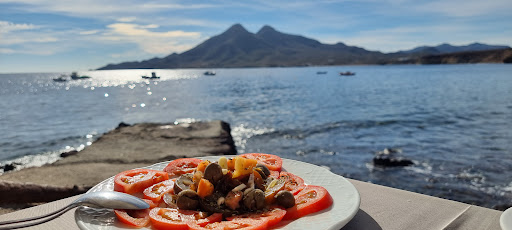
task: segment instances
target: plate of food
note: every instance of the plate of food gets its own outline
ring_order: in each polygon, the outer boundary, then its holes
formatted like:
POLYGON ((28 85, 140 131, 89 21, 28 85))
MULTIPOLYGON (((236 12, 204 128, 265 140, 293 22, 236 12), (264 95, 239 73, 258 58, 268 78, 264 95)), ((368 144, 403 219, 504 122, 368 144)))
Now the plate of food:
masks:
MULTIPOLYGON (((359 210, 360 198, 358 191, 347 179, 331 172, 325 168, 308 163, 289 159, 282 159, 274 155, 257 153, 232 156, 211 156, 197 158, 189 169, 183 170, 175 164, 181 160, 162 162, 139 169, 129 170, 108 178, 90 189, 87 193, 103 191, 122 191, 144 199, 152 205, 152 210, 147 210, 144 218, 133 213, 128 215, 122 210, 99 209, 80 207, 75 212, 75 220, 80 229, 89 230, 107 230, 131 229, 142 219, 147 220, 138 227, 144 229, 172 229, 168 222, 173 219, 170 211, 187 209, 200 211, 211 216, 198 217, 198 211, 190 215, 195 216, 194 225, 187 225, 192 229, 206 229, 221 228, 226 224, 250 227, 256 224, 271 229, 340 229, 350 221, 359 210), (165 172, 166 178, 139 187, 125 184, 141 173, 152 170, 159 172, 165 172), (207 181, 214 181, 215 186, 234 183, 231 178, 236 178, 237 183, 228 188, 229 192, 224 196, 215 196, 221 188, 207 189, 213 186, 207 181), (262 156, 271 156, 273 161, 279 163, 279 168, 260 160, 262 156), (187 207, 190 196, 199 201, 192 207, 187 207), (224 176, 212 177, 215 168, 219 168, 224 176), (292 205, 284 197, 292 195, 292 205), (262 195, 258 193, 259 188, 264 191, 262 195), (250 197, 251 201, 246 203, 246 197, 250 197), (257 201, 263 199, 261 206, 257 201), (222 210, 214 208, 222 206, 222 210), (223 181, 229 178, 229 183, 223 181)), ((152 178, 160 178, 153 174, 152 178)))

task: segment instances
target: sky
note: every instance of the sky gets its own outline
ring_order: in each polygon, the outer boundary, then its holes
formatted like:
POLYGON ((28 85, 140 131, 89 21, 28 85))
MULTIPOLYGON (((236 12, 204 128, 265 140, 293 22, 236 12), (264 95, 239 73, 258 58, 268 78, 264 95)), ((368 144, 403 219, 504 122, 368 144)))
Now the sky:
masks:
POLYGON ((326 0, 306 1, 298 0, 283 2, 272 0, 218 1, 122 0, 0 0, 0 73, 85 71, 99 68, 107 64, 128 61, 139 61, 157 57, 164 57, 174 52, 181 53, 194 47, 211 37, 219 34, 238 22, 251 32, 255 33, 266 24, 281 32, 305 36, 327 44, 340 42, 374 51, 393 52, 425 45, 433 46, 445 43, 456 45, 465 45, 475 42, 497 45, 512 45, 512 0, 326 0))

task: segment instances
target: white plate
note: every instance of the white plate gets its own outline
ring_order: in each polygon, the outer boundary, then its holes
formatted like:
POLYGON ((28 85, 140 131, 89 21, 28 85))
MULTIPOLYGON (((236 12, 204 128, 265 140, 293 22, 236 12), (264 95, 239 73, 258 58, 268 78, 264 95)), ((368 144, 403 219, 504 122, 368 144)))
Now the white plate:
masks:
MULTIPOLYGON (((359 210, 360 198, 358 191, 348 180, 341 176, 335 174, 324 168, 311 164, 293 160, 283 159, 283 168, 287 171, 291 172, 303 178, 306 184, 320 185, 327 189, 334 201, 332 206, 328 209, 279 225, 276 229, 284 229, 288 230, 303 229, 313 229, 317 230, 326 229, 340 229, 352 219, 359 210)), ((129 229, 128 227, 117 221, 113 211, 108 209, 96 209, 81 207, 76 210, 75 215, 76 224, 82 229, 87 230, 100 230, 129 229)), ((90 189, 88 192, 107 191, 113 191, 113 177, 107 179, 90 189)), ((170 162, 162 162, 145 168, 161 170, 170 162)), ((212 156, 210 157, 204 157, 201 159, 217 160, 219 156, 212 156)))
POLYGON ((508 209, 504 211, 500 217, 500 225, 502 229, 503 230, 512 230, 512 208, 508 208, 508 209))

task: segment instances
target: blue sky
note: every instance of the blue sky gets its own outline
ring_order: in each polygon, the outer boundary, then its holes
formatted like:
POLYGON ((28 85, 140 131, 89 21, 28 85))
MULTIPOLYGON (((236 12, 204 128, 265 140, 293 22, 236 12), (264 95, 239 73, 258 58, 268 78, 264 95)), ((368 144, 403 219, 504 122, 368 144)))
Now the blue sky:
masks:
POLYGON ((301 35, 331 44, 339 42, 372 50, 387 52, 409 49, 423 45, 437 45, 443 43, 466 45, 473 42, 512 46, 512 0, 433 0, 429 1, 395 0, 328 0, 306 1, 297 0, 287 3, 269 0, 241 1, 217 1, 91 0, 0 0, 0 72, 52 72, 95 69, 110 63, 117 63, 125 61, 139 61, 154 57, 163 57, 175 52, 180 53, 194 47, 210 37, 221 33, 235 23, 239 23, 252 32, 257 32, 263 25, 269 25, 282 32, 301 35))

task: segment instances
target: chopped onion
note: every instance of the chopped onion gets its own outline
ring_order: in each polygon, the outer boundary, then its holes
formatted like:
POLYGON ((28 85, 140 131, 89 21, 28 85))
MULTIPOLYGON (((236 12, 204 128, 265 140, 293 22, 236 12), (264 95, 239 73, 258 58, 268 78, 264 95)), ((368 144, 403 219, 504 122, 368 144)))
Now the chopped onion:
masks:
POLYGON ((249 176, 247 184, 249 188, 253 188, 254 190, 255 186, 254 179, 254 174, 250 174, 250 176, 249 176))
POLYGON ((271 182, 267 187, 267 188, 271 188, 275 186, 277 183, 277 179, 272 180, 271 182))
POLYGON ((217 201, 217 205, 220 206, 221 205, 225 202, 225 198, 224 197, 220 197, 217 201))
POLYGON ((165 195, 164 193, 163 199, 165 203, 168 207, 173 208, 177 208, 176 202, 176 198, 175 195, 169 194, 171 193, 166 193, 165 195))
POLYGON ((233 192, 237 192, 242 190, 247 187, 245 184, 241 184, 232 189, 233 192))

